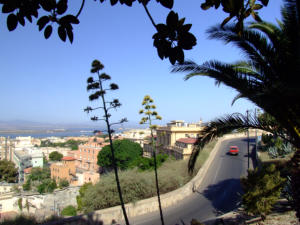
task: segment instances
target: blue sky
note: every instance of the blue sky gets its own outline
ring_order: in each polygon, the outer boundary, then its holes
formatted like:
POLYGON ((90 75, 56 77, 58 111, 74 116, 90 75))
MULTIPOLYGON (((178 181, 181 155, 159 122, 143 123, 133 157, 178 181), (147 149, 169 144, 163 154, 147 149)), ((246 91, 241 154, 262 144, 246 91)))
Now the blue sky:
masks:
MULTIPOLYGON (((1 105, 0 120, 4 121, 13 120, 27 120, 39 122, 62 123, 90 123, 88 115, 83 112, 83 108, 90 104, 86 90, 86 80, 90 75, 89 71, 91 63, 94 59, 99 59, 105 66, 104 72, 111 75, 112 81, 118 84, 120 89, 112 94, 111 98, 118 97, 123 105, 118 111, 113 113, 113 118, 117 120, 126 116, 130 122, 136 122, 140 120, 139 111, 143 97, 147 94, 153 98, 156 104, 158 113, 164 118, 163 123, 176 119, 180 119, 191 122, 201 119, 207 121, 228 113, 239 112, 243 113, 248 109, 256 107, 247 100, 239 100, 231 107, 231 101, 237 93, 230 88, 223 85, 219 87, 214 85, 214 80, 202 77, 193 78, 188 81, 183 81, 184 74, 179 74, 170 73, 171 66, 168 60, 161 61, 153 45, 152 35, 156 32, 142 6, 136 2, 131 8, 124 5, 110 6, 109 0, 102 4, 91 0, 86 1, 86 5, 80 17, 80 24, 74 26, 74 40, 73 44, 61 42, 55 32, 47 41, 34 23, 30 24, 26 21, 26 27, 18 27, 14 32, 8 32, 6 26, 6 15, 0 14, 0 41, 1 45, 0 58, 0 99, 1 105)), ((186 23, 193 23, 191 31, 197 38, 197 46, 189 51, 185 51, 186 59, 192 59, 198 63, 202 63, 207 60, 214 59, 230 62, 240 59, 244 56, 235 48, 229 45, 225 45, 219 41, 208 40, 205 31, 211 26, 221 22, 226 16, 221 9, 204 11, 200 9, 200 1, 180 1, 176 0, 173 10, 179 13, 179 18, 186 17, 186 23)), ((269 6, 259 13, 264 20, 275 22, 275 18, 280 19, 280 8, 282 1, 270 1, 269 6)), ((164 22, 169 11, 153 1, 149 5, 149 9, 156 23, 164 22)), ((70 1, 69 13, 76 13, 80 6, 80 1, 70 1)))

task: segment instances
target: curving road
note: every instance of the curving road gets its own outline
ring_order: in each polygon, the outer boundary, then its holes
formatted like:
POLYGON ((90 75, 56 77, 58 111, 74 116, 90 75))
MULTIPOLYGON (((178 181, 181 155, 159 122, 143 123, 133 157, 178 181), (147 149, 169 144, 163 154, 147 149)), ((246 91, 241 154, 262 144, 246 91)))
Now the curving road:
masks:
MULTIPOLYGON (((163 209, 164 217, 166 225, 184 224, 188 225, 193 217, 199 221, 206 221, 214 218, 219 215, 233 210, 239 205, 240 199, 240 195, 242 192, 239 179, 247 173, 248 160, 247 159, 247 138, 239 138, 237 139, 232 139, 223 141, 203 180, 199 188, 193 194, 177 205, 163 209), (231 156, 227 154, 230 145, 237 145, 240 150, 239 156, 231 156)), ((129 218, 131 223, 135 225, 157 225, 161 224, 159 215, 159 211, 134 218, 129 218)), ((250 139, 250 155, 255 143, 253 139, 250 139)), ((250 168, 252 168, 252 161, 250 158, 250 168)))

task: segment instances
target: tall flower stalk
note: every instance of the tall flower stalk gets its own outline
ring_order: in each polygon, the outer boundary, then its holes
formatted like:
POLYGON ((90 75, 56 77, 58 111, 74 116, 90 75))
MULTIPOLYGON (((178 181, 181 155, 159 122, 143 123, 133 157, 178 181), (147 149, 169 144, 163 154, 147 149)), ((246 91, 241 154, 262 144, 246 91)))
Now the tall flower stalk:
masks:
POLYGON ((143 100, 142 104, 144 108, 139 111, 140 114, 144 114, 144 117, 141 118, 140 124, 149 124, 149 126, 151 133, 151 143, 153 151, 154 164, 155 178, 156 188, 158 200, 160 215, 161 220, 161 224, 164 225, 164 221, 161 203, 160 196, 159 186, 158 181, 157 164, 156 153, 156 143, 154 138, 153 129, 154 131, 157 127, 158 126, 152 124, 153 119, 154 120, 160 120, 162 119, 161 115, 160 117, 156 111, 155 112, 156 106, 152 103, 154 102, 152 98, 148 95, 146 95, 143 100))
POLYGON ((106 101, 105 96, 107 91, 113 91, 119 89, 118 85, 114 83, 111 83, 108 88, 104 88, 104 82, 109 80, 112 78, 105 73, 98 72, 104 68, 103 64, 98 60, 94 60, 92 63, 91 73, 95 74, 96 79, 92 76, 87 79, 87 91, 93 91, 93 93, 89 96, 89 100, 92 101, 98 100, 102 102, 102 106, 93 108, 89 106, 83 110, 88 113, 95 110, 101 109, 104 111, 104 115, 100 118, 96 116, 91 117, 91 121, 105 121, 110 144, 110 147, 112 155, 112 159, 115 176, 118 191, 121 205, 126 225, 129 225, 129 221, 126 212, 123 198, 118 174, 118 170, 115 157, 115 152, 112 141, 112 135, 114 131, 111 127, 113 125, 120 124, 128 121, 126 118, 121 119, 120 121, 115 123, 111 123, 109 119, 110 119, 111 115, 109 112, 111 109, 115 109, 120 108, 121 104, 118 99, 114 99, 111 101, 106 101))

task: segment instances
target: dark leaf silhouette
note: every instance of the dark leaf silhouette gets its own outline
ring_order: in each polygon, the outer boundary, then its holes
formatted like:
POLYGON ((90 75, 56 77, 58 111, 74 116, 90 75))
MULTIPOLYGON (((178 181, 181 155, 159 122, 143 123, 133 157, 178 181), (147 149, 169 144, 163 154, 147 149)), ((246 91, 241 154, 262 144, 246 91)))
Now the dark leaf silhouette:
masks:
POLYGON ((50 25, 48 25, 44 31, 44 36, 47 40, 49 38, 52 33, 52 26, 50 25))
POLYGON ((18 19, 16 15, 14 14, 10 14, 7 18, 7 26, 9 31, 13 31, 17 26, 18 22, 18 19))

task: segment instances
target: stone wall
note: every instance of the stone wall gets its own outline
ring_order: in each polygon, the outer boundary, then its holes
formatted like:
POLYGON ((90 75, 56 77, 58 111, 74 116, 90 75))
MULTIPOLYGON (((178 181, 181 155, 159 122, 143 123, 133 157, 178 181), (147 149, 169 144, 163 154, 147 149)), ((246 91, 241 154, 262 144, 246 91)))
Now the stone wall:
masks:
POLYGON ((11 201, 15 202, 14 203, 15 209, 14 211, 20 211, 18 204, 18 200, 22 197, 22 208, 23 206, 22 212, 26 214, 34 214, 36 218, 41 219, 55 214, 59 214, 63 208, 69 205, 77 206, 76 197, 79 193, 79 187, 69 187, 64 189, 56 190, 52 193, 46 194, 31 194, 23 193, 13 197, 11 201))

